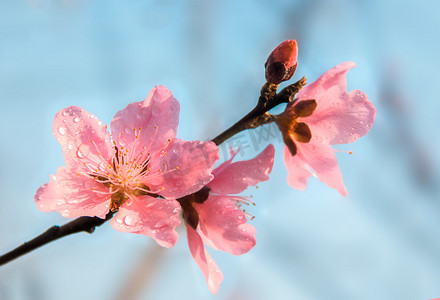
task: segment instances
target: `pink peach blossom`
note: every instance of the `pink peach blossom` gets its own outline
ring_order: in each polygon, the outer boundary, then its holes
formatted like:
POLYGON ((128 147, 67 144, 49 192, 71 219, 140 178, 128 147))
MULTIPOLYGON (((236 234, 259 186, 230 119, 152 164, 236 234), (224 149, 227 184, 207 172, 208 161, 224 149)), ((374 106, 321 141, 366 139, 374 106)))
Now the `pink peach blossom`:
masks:
POLYGON ((284 153, 284 159, 288 172, 288 184, 295 188, 302 190, 306 188, 309 177, 315 172, 317 178, 338 191, 341 195, 346 196, 347 191, 344 185, 341 173, 336 159, 335 152, 331 145, 351 143, 368 133, 372 127, 376 116, 376 108, 368 99, 366 94, 359 90, 354 90, 347 93, 346 82, 346 72, 357 65, 352 62, 345 62, 329 70, 314 82, 301 90, 294 101, 288 104, 285 110, 282 114, 275 116, 276 122, 282 133, 285 144, 284 153))
POLYGON ((246 223, 248 214, 240 208, 253 202, 245 197, 236 195, 242 192, 249 186, 254 186, 259 182, 268 180, 274 161, 274 145, 269 145, 263 152, 253 159, 245 161, 231 162, 237 153, 232 153, 231 158, 213 171, 214 178, 205 188, 194 194, 183 199, 179 199, 183 209, 183 214, 186 224, 189 248, 194 259, 202 271, 207 281, 209 290, 216 295, 223 278, 222 273, 203 245, 205 244, 215 249, 224 251, 234 255, 240 255, 246 253, 256 245, 256 229, 251 225, 246 223))
POLYGON ((39 188, 35 196, 36 206, 43 211, 58 211, 63 217, 96 216, 103 219, 110 210, 117 213, 109 223, 118 231, 143 234, 153 238, 163 247, 173 247, 178 237, 175 227, 180 224, 180 205, 175 199, 192 193, 200 189, 214 177, 211 173, 214 163, 219 158, 217 146, 213 142, 185 141, 176 138, 179 112, 179 104, 170 91, 162 86, 155 86, 144 101, 132 103, 117 113, 111 122, 112 137, 100 120, 80 107, 72 106, 58 112, 54 118, 53 133, 62 147, 66 166, 59 168, 56 175, 52 175, 50 181, 39 188))

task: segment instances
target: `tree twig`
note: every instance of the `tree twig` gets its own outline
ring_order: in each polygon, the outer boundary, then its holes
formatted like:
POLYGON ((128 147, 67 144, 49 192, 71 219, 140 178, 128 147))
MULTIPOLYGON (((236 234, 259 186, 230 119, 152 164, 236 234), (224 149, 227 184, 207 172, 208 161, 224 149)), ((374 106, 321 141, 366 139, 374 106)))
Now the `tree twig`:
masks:
POLYGON ((40 235, 29 241, 25 243, 13 250, 1 256, 0 257, 0 266, 5 264, 37 248, 50 242, 66 236, 72 234, 84 231, 88 233, 93 233, 96 227, 101 225, 107 221, 111 219, 114 213, 110 211, 106 216, 105 219, 103 219, 96 217, 80 217, 72 221, 61 226, 53 226, 40 235))

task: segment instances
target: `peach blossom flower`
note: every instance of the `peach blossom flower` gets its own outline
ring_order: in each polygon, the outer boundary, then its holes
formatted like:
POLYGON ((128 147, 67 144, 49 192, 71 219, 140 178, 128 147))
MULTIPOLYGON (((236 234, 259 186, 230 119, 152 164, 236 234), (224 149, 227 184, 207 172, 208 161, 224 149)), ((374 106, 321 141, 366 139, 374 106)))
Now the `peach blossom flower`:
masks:
POLYGON ((288 184, 295 188, 302 190, 306 188, 308 179, 314 171, 318 179, 338 191, 341 195, 346 196, 347 191, 344 185, 341 173, 336 159, 335 152, 331 145, 352 143, 369 132, 373 125, 376 114, 376 108, 368 99, 366 94, 359 90, 354 90, 347 93, 346 82, 346 72, 357 65, 352 62, 345 62, 329 70, 314 82, 301 90, 294 101, 290 102, 282 114, 275 116, 275 120, 282 133, 285 144, 284 153, 284 159, 288 172, 288 184))
POLYGON ((173 247, 178 237, 175 227, 180 224, 180 205, 175 199, 192 193, 200 189, 214 177, 211 173, 214 163, 219 158, 217 146, 213 142, 185 141, 175 138, 178 124, 179 104, 170 91, 161 85, 151 90, 145 101, 132 103, 117 113, 111 122, 112 137, 100 120, 80 107, 72 106, 58 112, 54 118, 53 133, 62 147, 66 165, 59 168, 56 175, 52 175, 50 181, 39 188, 35 196, 36 206, 43 211, 58 211, 63 217, 95 216, 104 218, 109 211, 118 212, 109 223, 118 231, 142 234, 152 237, 163 247, 173 247))
POLYGON ((194 194, 179 200, 183 209, 183 214, 186 224, 188 243, 192 256, 202 271, 207 281, 209 290, 216 295, 223 278, 222 273, 205 248, 205 244, 215 249, 224 251, 234 255, 240 255, 246 253, 256 245, 256 230, 252 225, 245 223, 250 215, 240 208, 244 205, 255 204, 251 200, 237 194, 241 193, 249 186, 254 186, 259 182, 268 180, 274 161, 274 145, 269 145, 263 152, 253 159, 245 161, 231 162, 237 153, 232 153, 231 158, 213 171, 214 178, 205 188, 194 194))

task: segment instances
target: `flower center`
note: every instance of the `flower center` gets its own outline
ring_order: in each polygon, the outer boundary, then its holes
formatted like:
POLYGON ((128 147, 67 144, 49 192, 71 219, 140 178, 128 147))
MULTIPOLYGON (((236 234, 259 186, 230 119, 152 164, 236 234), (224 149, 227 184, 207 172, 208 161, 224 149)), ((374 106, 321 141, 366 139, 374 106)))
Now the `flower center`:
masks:
MULTIPOLYGON (((157 198, 161 197, 158 193, 164 189, 164 187, 157 188, 157 184, 148 184, 153 182, 157 182, 158 177, 163 177, 163 174, 179 169, 178 167, 171 170, 166 170, 166 163, 160 165, 163 157, 167 155, 165 150, 155 153, 155 163, 151 162, 152 155, 148 151, 156 135, 155 133, 149 146, 139 144, 139 138, 142 128, 134 128, 135 139, 130 148, 125 147, 113 140, 115 152, 110 164, 99 152, 99 159, 88 157, 78 157, 85 160, 82 164, 90 171, 83 174, 90 177, 97 182, 102 184, 108 188, 108 192, 99 191, 94 188, 91 189, 96 193, 107 194, 111 195, 110 211, 115 211, 128 200, 132 196, 139 196, 146 195, 157 198), (151 186, 155 186, 154 190, 151 186)), ((168 142, 164 144, 162 149, 167 149, 167 147, 172 140, 168 140, 168 142)), ((98 152, 99 150, 95 142, 91 141, 98 152)), ((159 178, 159 183, 163 178, 159 178)))

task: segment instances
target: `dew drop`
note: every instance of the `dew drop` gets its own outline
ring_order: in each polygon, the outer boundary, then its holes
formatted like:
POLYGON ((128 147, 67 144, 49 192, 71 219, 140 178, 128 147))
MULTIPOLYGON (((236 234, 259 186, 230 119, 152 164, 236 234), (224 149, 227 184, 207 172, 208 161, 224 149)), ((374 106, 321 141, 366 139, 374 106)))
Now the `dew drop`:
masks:
POLYGON ((137 221, 135 216, 133 215, 126 215, 124 218, 124 223, 128 226, 132 226, 136 225, 137 221))
POLYGON ((80 121, 80 117, 76 116, 78 117, 75 117, 73 121, 75 122, 73 123, 78 123, 80 121))
POLYGON ((123 221, 121 220, 123 219, 117 218, 116 221, 117 223, 122 224, 123 221))
POLYGON ((102 126, 103 122, 102 124, 102 121, 98 121, 97 125, 98 123, 98 126, 102 126))
POLYGON ((156 223, 154 227, 157 229, 163 228, 163 227, 167 225, 166 221, 164 220, 160 220, 160 221, 156 223))
POLYGON ((63 111, 62 114, 64 116, 68 116, 68 113, 65 111, 63 111))
POLYGON ((59 126, 58 131, 61 135, 64 135, 66 133, 66 129, 64 127, 60 127, 59 126))
POLYGON ((79 150, 81 149, 78 149, 76 155, 77 153, 77 157, 81 159, 85 158, 84 157, 84 154, 79 150))

